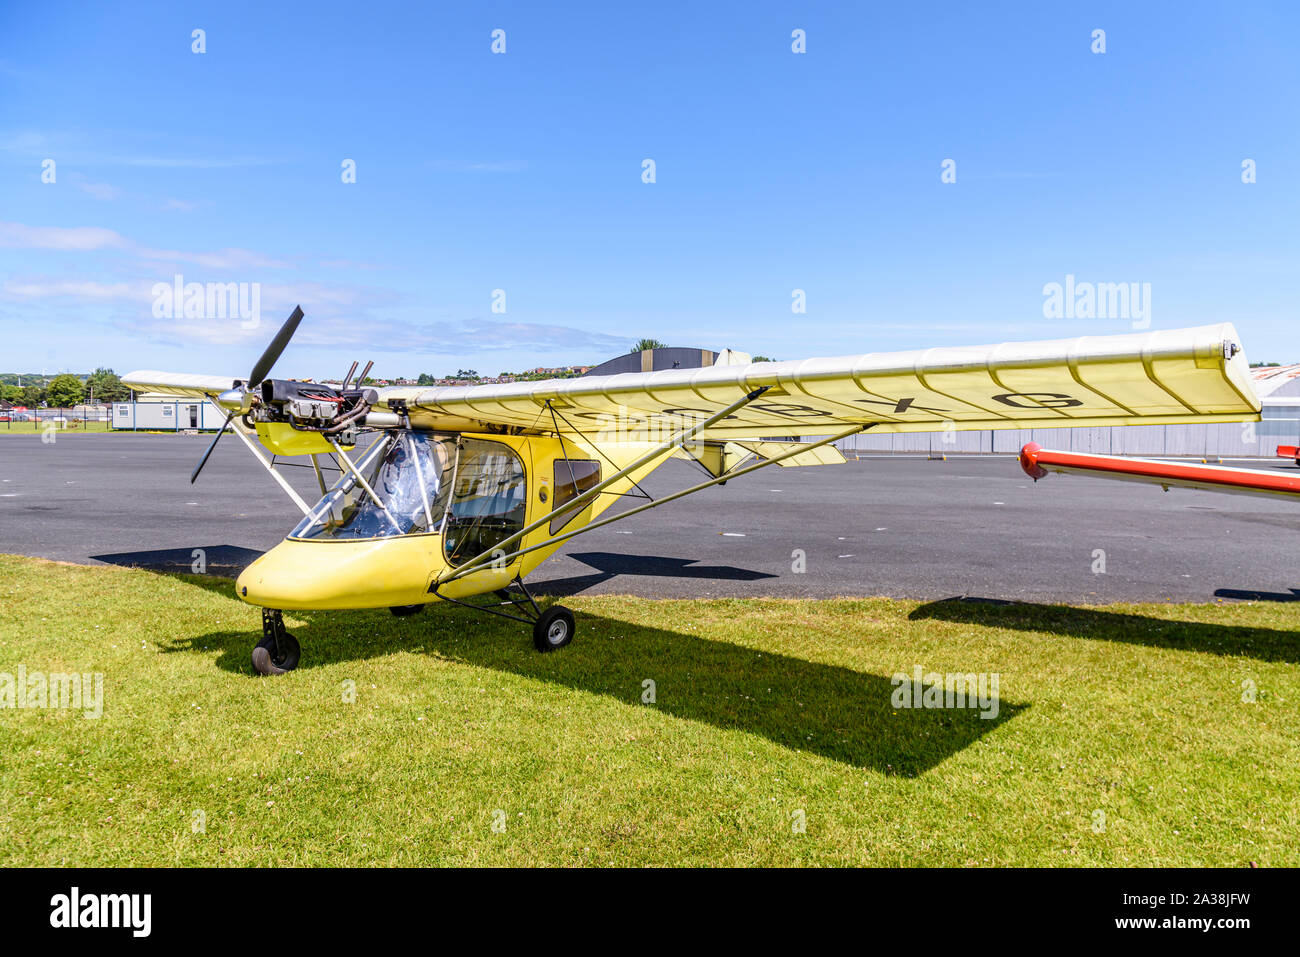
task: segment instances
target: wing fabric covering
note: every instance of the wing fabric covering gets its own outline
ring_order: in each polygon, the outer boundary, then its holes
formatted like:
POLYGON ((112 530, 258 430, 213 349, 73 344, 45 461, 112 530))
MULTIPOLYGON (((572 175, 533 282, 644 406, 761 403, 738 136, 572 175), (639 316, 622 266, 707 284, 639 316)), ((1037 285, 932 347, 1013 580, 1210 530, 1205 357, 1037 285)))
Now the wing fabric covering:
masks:
POLYGON ((660 438, 727 407, 752 390, 768 387, 762 396, 707 431, 706 436, 720 439, 830 434, 856 424, 873 424, 873 432, 896 432, 1257 420, 1261 406, 1250 380, 1248 365, 1233 325, 1225 324, 1132 334, 850 356, 495 385, 381 389, 380 407, 401 399, 417 427, 459 430, 492 426, 598 436, 606 441, 660 438))

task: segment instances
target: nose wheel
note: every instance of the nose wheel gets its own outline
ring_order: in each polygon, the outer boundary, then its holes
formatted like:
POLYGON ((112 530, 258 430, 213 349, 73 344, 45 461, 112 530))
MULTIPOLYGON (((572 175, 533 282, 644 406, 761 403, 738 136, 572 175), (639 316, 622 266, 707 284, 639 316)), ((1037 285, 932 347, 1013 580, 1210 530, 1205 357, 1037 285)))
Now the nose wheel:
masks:
POLYGON ((255 670, 261 675, 279 675, 295 669, 300 661, 300 646, 297 640, 284 629, 281 611, 272 609, 263 609, 263 636, 252 651, 252 663, 255 670))

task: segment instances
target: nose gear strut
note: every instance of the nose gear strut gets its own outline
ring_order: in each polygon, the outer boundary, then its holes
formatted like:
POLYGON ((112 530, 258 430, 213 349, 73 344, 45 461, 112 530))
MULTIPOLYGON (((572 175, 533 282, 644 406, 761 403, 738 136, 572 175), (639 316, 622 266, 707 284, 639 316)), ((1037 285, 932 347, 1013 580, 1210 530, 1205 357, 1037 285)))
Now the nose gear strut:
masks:
POLYGON ((286 673, 296 668, 300 659, 300 646, 297 640, 284 629, 281 610, 262 608, 263 637, 252 651, 252 663, 255 670, 262 675, 277 675, 286 673))

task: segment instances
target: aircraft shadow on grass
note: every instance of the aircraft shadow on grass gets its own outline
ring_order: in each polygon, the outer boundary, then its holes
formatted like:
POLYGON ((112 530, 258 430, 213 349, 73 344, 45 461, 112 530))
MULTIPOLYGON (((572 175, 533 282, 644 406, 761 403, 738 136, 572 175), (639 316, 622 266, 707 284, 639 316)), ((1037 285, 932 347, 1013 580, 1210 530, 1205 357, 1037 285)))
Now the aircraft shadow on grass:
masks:
POLYGON ((567 557, 580 562, 596 570, 594 574, 538 581, 529 586, 534 593, 558 596, 573 595, 622 575, 699 580, 728 581, 753 581, 778 577, 773 574, 726 565, 701 565, 697 560, 644 555, 632 555, 604 552, 571 553, 567 557))
MULTIPOLYGON (((871 674, 783 655, 761 652, 727 642, 580 613, 574 644, 555 654, 538 654, 522 625, 449 607, 437 607, 415 616, 397 619, 384 610, 287 614, 289 629, 302 643, 304 659, 299 671, 342 662, 361 662, 398 651, 421 652, 615 699, 631 707, 651 707, 683 719, 764 737, 780 746, 891 775, 913 777, 924 773, 1029 707, 999 699, 995 718, 981 718, 979 709, 894 709, 892 676, 871 674), (656 703, 642 704, 643 681, 655 681, 656 703)), ((218 651, 218 667, 253 676, 248 654, 259 634, 249 631, 223 631, 162 643, 164 652, 218 651)), ((235 599, 229 581, 188 576, 184 581, 235 599)))
MULTIPOLYGON (((913 620, 936 620, 1051 633, 1077 638, 1229 656, 1242 655, 1262 661, 1300 663, 1300 632, 1267 628, 1172 620, 1093 608, 1017 602, 966 596, 935 601, 918 607, 908 617, 913 620)), ((1260 596, 1259 592, 1241 592, 1241 596, 1260 596)))

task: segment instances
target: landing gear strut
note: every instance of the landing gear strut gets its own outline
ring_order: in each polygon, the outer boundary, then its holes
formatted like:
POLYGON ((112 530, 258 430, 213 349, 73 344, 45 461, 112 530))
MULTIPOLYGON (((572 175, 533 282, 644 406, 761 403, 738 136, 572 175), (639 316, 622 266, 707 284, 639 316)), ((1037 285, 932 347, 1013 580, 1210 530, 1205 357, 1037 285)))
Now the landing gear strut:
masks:
POLYGON ((541 652, 550 652, 563 647, 571 642, 575 632, 575 620, 572 612, 564 606, 554 605, 543 611, 537 604, 521 578, 516 578, 510 587, 517 587, 522 594, 522 599, 508 588, 495 591, 496 596, 502 600, 496 605, 470 603, 439 594, 436 587, 431 589, 432 593, 442 600, 474 610, 503 617, 531 626, 535 648, 541 652), (502 609, 510 607, 514 613, 502 609))
POLYGON ((294 637, 285 631, 281 611, 263 608, 262 612, 263 636, 252 651, 252 663, 255 670, 262 675, 277 675, 286 673, 296 668, 300 659, 300 645, 294 637))

